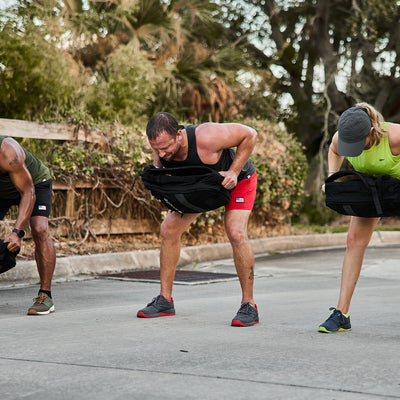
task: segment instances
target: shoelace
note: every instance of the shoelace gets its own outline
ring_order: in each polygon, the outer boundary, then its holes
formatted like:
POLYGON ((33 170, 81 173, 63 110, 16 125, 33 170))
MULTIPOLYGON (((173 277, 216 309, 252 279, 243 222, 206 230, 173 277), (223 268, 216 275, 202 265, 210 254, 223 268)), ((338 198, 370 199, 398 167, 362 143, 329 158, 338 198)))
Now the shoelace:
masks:
POLYGON ((156 303, 157 297, 154 297, 151 302, 148 303, 147 306, 154 305, 152 304, 156 303))
POLYGON ((243 303, 240 308, 238 312, 238 314, 240 313, 247 314, 251 313, 253 308, 255 308, 250 305, 250 303, 243 303))
POLYGON ((34 302, 40 304, 44 303, 45 299, 46 301, 47 296, 45 294, 41 293, 38 296, 33 299, 34 302))
POLYGON ((161 300, 163 300, 163 298, 160 294, 159 296, 153 298, 151 302, 146 305, 149 306, 157 303, 161 300))
POLYGON ((330 317, 329 319, 332 319, 336 321, 340 321, 342 322, 345 318, 341 311, 337 309, 334 307, 330 307, 329 310, 333 312, 330 317))

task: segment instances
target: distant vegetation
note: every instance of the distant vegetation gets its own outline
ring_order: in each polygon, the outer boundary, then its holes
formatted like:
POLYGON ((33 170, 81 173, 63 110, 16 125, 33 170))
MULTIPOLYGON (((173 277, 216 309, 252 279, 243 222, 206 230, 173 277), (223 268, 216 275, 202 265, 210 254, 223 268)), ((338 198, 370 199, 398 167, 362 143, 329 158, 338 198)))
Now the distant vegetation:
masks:
POLYGON ((121 179, 129 179, 151 158, 142 134, 147 120, 154 113, 161 110, 172 112, 184 123, 197 123, 211 120, 222 122, 238 121, 256 125, 261 138, 254 159, 259 172, 260 183, 256 209, 265 219, 287 221, 287 215, 296 214, 303 202, 302 212, 314 221, 330 219, 333 214, 327 214, 319 188, 326 174, 326 152, 329 141, 335 130, 338 115, 349 106, 361 100, 371 103, 390 121, 400 122, 400 50, 400 4, 394 0, 370 0, 361 2, 346 0, 297 1, 269 0, 129 0, 125 1, 41 0, 16 0, 15 5, 0 12, 0 117, 38 121, 71 123, 101 130, 109 137, 108 148, 41 141, 24 144, 46 159, 56 176, 95 176, 109 173, 121 179), (304 181, 307 176, 309 181, 304 194, 304 181), (272 150, 268 145, 269 141, 274 143, 272 150), (312 173, 307 175, 309 165, 312 173))

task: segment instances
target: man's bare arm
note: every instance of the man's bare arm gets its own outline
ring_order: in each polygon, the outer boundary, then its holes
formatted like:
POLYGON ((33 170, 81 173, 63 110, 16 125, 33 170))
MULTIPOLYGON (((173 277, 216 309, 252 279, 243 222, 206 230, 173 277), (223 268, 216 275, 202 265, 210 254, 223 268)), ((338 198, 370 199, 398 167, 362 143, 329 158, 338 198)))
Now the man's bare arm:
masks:
POLYGON ((200 158, 204 163, 213 164, 217 162, 223 149, 232 148, 236 148, 236 155, 228 171, 222 171, 220 172, 225 178, 222 184, 228 189, 234 188, 237 183, 237 178, 246 162, 250 157, 256 143, 257 137, 257 133, 253 128, 237 123, 222 124, 208 123, 202 125, 197 137, 198 143, 198 151, 200 158))
MULTIPOLYGON (((25 230, 31 215, 35 199, 35 191, 33 181, 25 163, 25 154, 21 146, 13 138, 4 139, 0 148, 0 169, 4 172, 8 173, 16 188, 20 194, 21 198, 18 210, 18 215, 15 224, 15 228, 25 230)), ((4 241, 10 241, 9 250, 14 251, 20 247, 20 239, 16 233, 11 233, 4 241)))

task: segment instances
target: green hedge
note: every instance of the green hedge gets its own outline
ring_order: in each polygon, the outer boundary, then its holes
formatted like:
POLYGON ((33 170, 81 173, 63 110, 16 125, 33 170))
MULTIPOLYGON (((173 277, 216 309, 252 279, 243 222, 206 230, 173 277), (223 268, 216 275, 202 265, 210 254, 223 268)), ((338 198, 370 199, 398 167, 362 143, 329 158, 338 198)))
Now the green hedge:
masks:
MULTIPOLYGON (((152 153, 143 129, 117 124, 101 128, 109 140, 105 147, 94 144, 25 139, 21 141, 24 146, 44 161, 50 168, 56 180, 72 181, 78 179, 90 179, 94 182, 104 180, 116 182, 127 192, 135 176, 144 166, 152 163, 152 153)), ((307 161, 302 147, 293 135, 289 134, 282 125, 274 125, 267 121, 237 121, 253 127, 258 131, 258 141, 252 158, 258 174, 258 189, 253 216, 260 223, 273 227, 282 224, 290 223, 290 217, 299 210, 304 194, 304 184, 307 172, 307 161)), ((133 192, 129 192, 130 199, 148 208, 150 215, 157 220, 161 221, 164 208, 158 201, 152 198, 149 192, 144 189, 139 181, 133 192)), ((192 229, 201 228, 206 225, 212 225, 223 221, 224 208, 203 214, 197 220, 192 229)), ((91 217, 97 217, 93 211, 91 217)))

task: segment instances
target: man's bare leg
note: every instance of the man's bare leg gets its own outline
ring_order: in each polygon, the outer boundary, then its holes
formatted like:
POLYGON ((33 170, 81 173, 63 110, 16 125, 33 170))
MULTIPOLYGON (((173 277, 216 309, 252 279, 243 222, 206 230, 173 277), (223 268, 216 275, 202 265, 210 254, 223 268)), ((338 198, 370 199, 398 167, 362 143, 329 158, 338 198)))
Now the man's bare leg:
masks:
POLYGON ((254 276, 254 255, 247 233, 247 227, 251 211, 249 210, 228 210, 225 215, 225 228, 232 247, 234 261, 242 291, 242 303, 246 303, 248 302, 254 306, 255 304, 253 296, 254 276))
POLYGON ((30 223, 32 235, 35 245, 35 258, 40 279, 40 288, 38 296, 34 299, 34 303, 28 310, 28 315, 46 315, 55 311, 55 309, 51 294, 51 284, 56 262, 56 255, 53 241, 50 235, 48 224, 48 218, 41 216, 31 217, 30 223))
POLYGON ((188 214, 182 215, 176 212, 169 211, 166 218, 161 225, 161 232, 160 267, 160 295, 156 297, 145 307, 138 311, 137 317, 144 318, 150 318, 175 315, 175 310, 172 298, 173 283, 177 264, 179 260, 180 255, 181 237, 190 224, 199 214, 188 214))
POLYGON ((173 284, 176 268, 180 256, 181 242, 181 236, 189 226, 200 214, 186 214, 182 215, 176 212, 169 211, 166 218, 161 225, 161 234, 160 263, 160 294, 170 302, 172 296, 173 284))
POLYGON ((40 279, 40 288, 47 291, 51 291, 51 284, 56 262, 56 254, 54 244, 49 231, 48 218, 40 216, 36 216, 31 218, 30 222, 32 235, 35 245, 35 258, 40 279))

